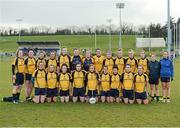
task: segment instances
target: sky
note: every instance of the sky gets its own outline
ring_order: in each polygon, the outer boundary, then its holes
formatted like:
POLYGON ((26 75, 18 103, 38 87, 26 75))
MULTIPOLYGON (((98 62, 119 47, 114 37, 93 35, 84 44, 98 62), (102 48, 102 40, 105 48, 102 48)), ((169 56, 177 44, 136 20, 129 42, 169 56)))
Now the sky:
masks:
MULTIPOLYGON (((148 25, 151 23, 158 23, 165 24, 167 20, 167 0, 0 0, 0 25, 17 27, 18 25, 16 19, 22 19, 21 25, 24 27, 36 25, 45 25, 53 27, 59 27, 72 26, 76 25, 77 26, 88 25, 92 26, 104 24, 108 24, 107 19, 112 19, 112 23, 119 26, 119 9, 117 9, 115 5, 117 2, 121 2, 125 3, 125 7, 122 11, 122 21, 130 24, 134 24, 135 26, 140 25, 148 25)), ((180 15, 180 0, 170 0, 171 14, 172 17, 175 17, 175 21, 180 15)))

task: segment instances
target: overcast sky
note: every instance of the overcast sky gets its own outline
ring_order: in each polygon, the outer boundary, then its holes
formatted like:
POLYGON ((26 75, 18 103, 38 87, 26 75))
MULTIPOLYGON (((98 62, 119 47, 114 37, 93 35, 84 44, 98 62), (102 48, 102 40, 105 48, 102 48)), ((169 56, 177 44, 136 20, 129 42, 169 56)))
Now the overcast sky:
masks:
MULTIPOLYGON (((147 25, 151 22, 156 23, 160 23, 165 24, 167 17, 167 0, 0 0, 0 24, 8 26, 9 25, 13 26, 17 26, 16 19, 23 18, 22 26, 41 25, 46 25, 54 27, 58 26, 62 27, 76 25, 94 25, 107 24, 107 20, 108 18, 112 19, 112 23, 118 25, 119 23, 119 10, 115 6, 115 2, 125 2, 125 7, 122 11, 122 19, 124 22, 131 23, 135 25, 140 25, 142 24, 147 25)), ((180 17, 180 0, 171 0, 171 16, 176 18, 180 17)))

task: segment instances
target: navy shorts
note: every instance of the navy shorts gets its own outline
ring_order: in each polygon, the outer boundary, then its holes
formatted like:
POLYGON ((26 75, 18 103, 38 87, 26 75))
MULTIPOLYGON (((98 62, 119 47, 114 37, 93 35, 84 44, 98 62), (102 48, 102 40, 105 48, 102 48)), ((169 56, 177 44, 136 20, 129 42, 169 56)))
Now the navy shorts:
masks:
POLYGON ((44 88, 35 88, 35 96, 42 95, 46 95, 46 89, 44 88))
POLYGON ((75 88, 74 86, 73 91, 73 97, 79 97, 77 96, 82 97, 84 97, 85 93, 85 91, 84 87, 80 88, 75 88))
POLYGON ((156 85, 160 84, 159 83, 159 78, 153 78, 149 77, 149 84, 156 85))
POLYGON ((135 99, 134 98, 134 91, 132 90, 127 90, 123 89, 122 91, 123 95, 123 98, 127 98, 131 100, 135 99))
POLYGON ((15 84, 17 86, 25 84, 24 83, 24 74, 22 73, 16 73, 16 77, 15 84))
POLYGON ((88 90, 87 96, 88 95, 90 97, 97 97, 98 95, 98 91, 96 90, 88 90))
POLYGON ((161 77, 161 82, 170 82, 170 79, 172 78, 168 77, 161 77))
POLYGON ((101 91, 100 95, 103 96, 109 97, 110 95, 110 91, 101 91))
POLYGON ((58 89, 56 88, 52 88, 54 89, 47 88, 47 97, 54 97, 58 96, 58 89))
POLYGON ((30 74, 26 73, 25 76, 26 81, 27 80, 31 80, 32 76, 32 74, 30 74))
POLYGON ((111 89, 110 92, 110 96, 113 97, 117 97, 115 98, 119 97, 119 90, 117 89, 111 89))
POLYGON ((143 100, 147 99, 147 96, 146 92, 142 92, 142 93, 135 92, 135 99, 139 99, 143 100))
POLYGON ((60 96, 69 96, 69 90, 66 91, 60 90, 60 96))

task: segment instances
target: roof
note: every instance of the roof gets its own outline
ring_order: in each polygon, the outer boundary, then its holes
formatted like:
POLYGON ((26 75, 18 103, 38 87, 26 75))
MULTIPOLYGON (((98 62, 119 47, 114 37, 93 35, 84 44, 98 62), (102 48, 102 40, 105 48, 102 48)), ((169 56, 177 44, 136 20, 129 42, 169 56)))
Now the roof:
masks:
POLYGON ((27 46, 39 46, 46 45, 44 46, 53 45, 59 46, 61 44, 57 41, 19 41, 16 43, 20 46, 24 45, 27 46))
POLYGON ((152 48, 155 47, 153 48, 158 47, 165 47, 166 46, 166 42, 165 42, 164 38, 136 38, 136 47, 141 48, 147 48, 150 47, 152 48))

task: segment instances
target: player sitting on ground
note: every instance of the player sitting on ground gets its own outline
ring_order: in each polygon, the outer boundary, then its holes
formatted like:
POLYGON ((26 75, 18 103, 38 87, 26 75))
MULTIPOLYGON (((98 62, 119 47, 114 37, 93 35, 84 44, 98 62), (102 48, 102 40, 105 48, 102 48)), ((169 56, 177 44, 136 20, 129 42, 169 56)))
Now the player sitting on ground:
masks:
POLYGON ((43 103, 45 102, 46 94, 46 87, 47 83, 46 80, 47 80, 45 68, 44 62, 39 62, 38 69, 33 73, 32 80, 31 80, 34 85, 35 89, 35 93, 34 93, 35 95, 33 99, 33 102, 36 103, 43 103))
POLYGON ((107 66, 103 66, 103 70, 101 75, 100 76, 100 84, 101 82, 100 90, 101 90, 100 94, 101 98, 101 102, 105 103, 103 102, 107 101, 109 104, 110 100, 110 75, 108 73, 108 67, 107 66))
POLYGON ((89 67, 89 71, 86 75, 86 78, 85 78, 87 90, 88 91, 87 94, 87 100, 86 98, 87 102, 89 102, 89 98, 94 97, 92 98, 96 98, 96 102, 98 102, 98 89, 97 91, 98 88, 99 74, 95 72, 95 68, 93 64, 90 64, 89 67))
POLYGON ((146 104, 148 104, 148 98, 147 100, 148 92, 148 80, 149 82, 148 77, 144 72, 143 74, 143 68, 140 64, 138 67, 138 73, 134 76, 135 92, 135 96, 136 102, 139 104, 143 104, 141 103, 146 104))
POLYGON ((48 73, 47 74, 47 97, 46 95, 47 99, 47 102, 56 102, 57 101, 58 91, 58 75, 55 71, 55 69, 56 69, 54 65, 50 65, 48 69, 49 69, 48 73))
POLYGON ((70 80, 71 82, 71 77, 70 73, 68 73, 67 69, 68 71, 68 66, 66 64, 62 64, 61 67, 61 72, 59 76, 59 80, 60 94, 60 98, 62 103, 67 102, 65 103, 69 102, 69 97, 71 89, 71 85, 70 80))
POLYGON ((112 74, 111 78, 110 82, 111 80, 110 89, 111 87, 110 92, 110 101, 111 103, 115 101, 118 103, 120 100, 119 95, 119 91, 121 87, 120 86, 120 75, 118 73, 118 67, 115 65, 113 68, 113 76, 112 74))
POLYGON ((122 89, 123 95, 123 100, 125 104, 129 104, 127 103, 133 104, 134 100, 134 90, 133 92, 134 88, 134 82, 133 84, 134 80, 134 75, 131 71, 131 68, 129 64, 126 64, 125 71, 122 75, 121 79, 122 87, 123 91, 122 89))
POLYGON ((86 71, 82 70, 82 66, 79 62, 79 64, 76 64, 76 70, 72 72, 72 76, 73 88, 73 102, 77 102, 78 100, 79 97, 80 99, 81 100, 79 101, 84 102, 85 98, 84 95, 85 97, 85 81, 86 71))

